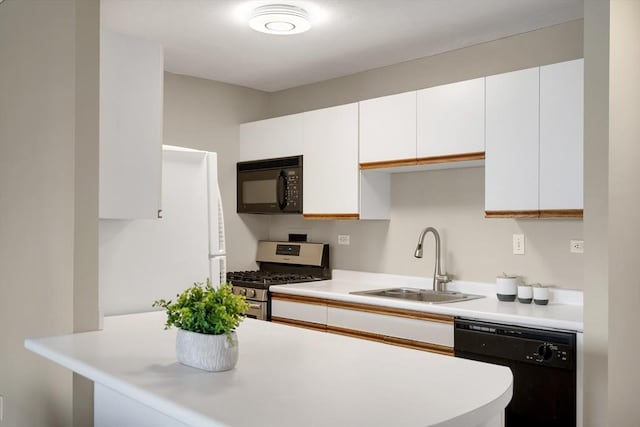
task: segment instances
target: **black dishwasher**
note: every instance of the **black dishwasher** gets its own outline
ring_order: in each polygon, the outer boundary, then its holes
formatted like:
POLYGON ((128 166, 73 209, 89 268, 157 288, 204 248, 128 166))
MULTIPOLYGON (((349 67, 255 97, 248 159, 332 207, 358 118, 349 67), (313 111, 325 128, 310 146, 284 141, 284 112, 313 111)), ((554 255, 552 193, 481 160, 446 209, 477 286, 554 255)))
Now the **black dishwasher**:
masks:
POLYGON ((513 397, 506 409, 506 427, 576 427, 576 333, 544 330, 457 318, 455 321, 454 348, 455 357, 464 358, 506 366, 510 368, 514 376, 513 397))

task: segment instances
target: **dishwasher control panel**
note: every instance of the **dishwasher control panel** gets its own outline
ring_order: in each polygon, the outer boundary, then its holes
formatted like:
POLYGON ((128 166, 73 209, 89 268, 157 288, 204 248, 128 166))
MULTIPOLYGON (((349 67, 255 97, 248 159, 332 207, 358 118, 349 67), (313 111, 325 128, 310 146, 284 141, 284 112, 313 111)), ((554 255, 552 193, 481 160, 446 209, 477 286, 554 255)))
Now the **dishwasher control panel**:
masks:
POLYGON ((454 340, 454 347, 456 352, 481 354, 487 356, 559 368, 572 369, 575 365, 575 352, 576 342, 575 333, 545 330, 516 326, 477 321, 457 319, 455 323, 454 340))

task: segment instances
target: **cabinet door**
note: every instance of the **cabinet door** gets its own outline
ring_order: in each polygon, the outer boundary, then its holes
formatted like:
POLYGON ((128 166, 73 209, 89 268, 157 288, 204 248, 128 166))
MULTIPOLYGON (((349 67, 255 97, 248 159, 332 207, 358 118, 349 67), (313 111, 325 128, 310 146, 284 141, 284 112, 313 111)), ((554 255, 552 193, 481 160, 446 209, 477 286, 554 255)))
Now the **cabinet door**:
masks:
POLYGON ((538 152, 539 130, 539 67, 514 72, 486 77, 486 149, 485 172, 485 209, 488 213, 498 211, 518 211, 538 216, 538 170, 539 156, 538 152))
POLYGON ((321 325, 326 325, 327 321, 327 304, 310 304, 279 299, 275 295, 272 300, 271 315, 273 319, 281 319, 294 320, 321 325))
POLYGON ((360 138, 359 159, 360 163, 391 161, 405 159, 415 159, 416 155, 416 91, 404 93, 359 102, 359 120, 360 138))
POLYGON ((359 209, 358 191, 359 187, 358 143, 358 103, 343 105, 304 113, 304 140, 303 179, 304 191, 303 208, 305 216, 320 218, 357 218, 359 209))
POLYGON ((433 344, 445 347, 453 347, 454 329, 453 323, 447 323, 416 319, 341 308, 329 306, 327 314, 327 320, 328 330, 331 331, 331 326, 354 331, 361 331, 383 337, 392 337, 407 340, 433 344))
POLYGON ((583 59, 540 67, 540 210, 583 209, 583 59))
POLYGON ((417 98, 417 157, 422 158, 484 152, 485 148, 485 78, 480 78, 472 80, 464 81, 430 88, 418 91, 417 98))
POLYGON ((100 142, 99 146, 100 168, 99 191, 99 218, 129 219, 156 218, 160 207, 161 181, 161 161, 163 102, 163 52, 160 44, 119 34, 103 32, 101 36, 100 67, 100 142))
POLYGON ((256 160, 282 157, 295 156, 302 154, 303 148, 303 115, 301 113, 276 118, 241 124, 240 129, 239 157, 240 161, 256 160))

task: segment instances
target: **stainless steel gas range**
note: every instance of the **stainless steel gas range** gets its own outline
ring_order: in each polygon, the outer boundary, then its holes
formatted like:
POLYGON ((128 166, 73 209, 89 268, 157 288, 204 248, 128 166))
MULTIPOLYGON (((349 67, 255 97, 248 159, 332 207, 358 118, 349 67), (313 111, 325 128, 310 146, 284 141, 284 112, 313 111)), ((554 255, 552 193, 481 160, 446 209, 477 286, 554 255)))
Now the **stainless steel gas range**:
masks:
POLYGON ((259 265, 259 270, 251 271, 227 272, 227 279, 233 286, 233 292, 245 296, 250 306, 247 316, 262 320, 271 320, 271 302, 269 288, 272 285, 299 283, 331 279, 331 271, 329 265, 329 245, 324 243, 295 242, 259 241, 256 260, 259 265))

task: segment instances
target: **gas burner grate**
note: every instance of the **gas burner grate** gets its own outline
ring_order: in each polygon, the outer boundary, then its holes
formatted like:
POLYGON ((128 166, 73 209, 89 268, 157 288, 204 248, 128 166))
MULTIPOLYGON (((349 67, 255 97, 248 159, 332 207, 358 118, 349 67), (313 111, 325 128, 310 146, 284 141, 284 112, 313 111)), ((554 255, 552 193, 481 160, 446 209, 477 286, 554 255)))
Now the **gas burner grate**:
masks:
POLYGON ((282 272, 261 271, 257 270, 255 271, 247 271, 231 272, 227 273, 227 281, 231 282, 235 285, 245 286, 266 287, 277 284, 297 283, 321 280, 323 278, 314 277, 313 275, 305 274, 282 272))

